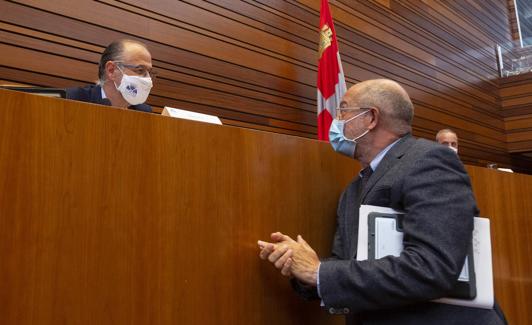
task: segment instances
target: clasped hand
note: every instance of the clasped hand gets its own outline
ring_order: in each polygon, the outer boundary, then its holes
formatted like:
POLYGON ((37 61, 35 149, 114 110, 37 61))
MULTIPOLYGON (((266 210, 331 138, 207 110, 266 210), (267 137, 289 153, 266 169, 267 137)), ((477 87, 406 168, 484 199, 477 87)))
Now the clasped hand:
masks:
POLYGON ((276 268, 280 270, 282 275, 296 278, 300 281, 308 285, 317 286, 317 274, 320 262, 316 253, 300 235, 297 236, 297 242, 290 237, 279 232, 271 234, 272 242, 258 241, 260 251, 259 255, 261 259, 270 261, 276 268))

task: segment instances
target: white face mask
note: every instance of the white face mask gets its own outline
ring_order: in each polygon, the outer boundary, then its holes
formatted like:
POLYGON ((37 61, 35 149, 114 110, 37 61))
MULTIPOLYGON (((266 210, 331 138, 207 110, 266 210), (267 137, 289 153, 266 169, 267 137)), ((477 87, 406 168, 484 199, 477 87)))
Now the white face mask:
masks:
POLYGON ((121 93, 123 98, 131 105, 136 105, 144 103, 149 95, 151 89, 153 85, 151 77, 145 77, 133 76, 127 75, 122 72, 122 79, 120 84, 117 88, 116 83, 115 85, 116 89, 121 93))
POLYGON ((456 153, 454 154, 458 154, 458 149, 454 147, 449 146, 447 147, 456 153))

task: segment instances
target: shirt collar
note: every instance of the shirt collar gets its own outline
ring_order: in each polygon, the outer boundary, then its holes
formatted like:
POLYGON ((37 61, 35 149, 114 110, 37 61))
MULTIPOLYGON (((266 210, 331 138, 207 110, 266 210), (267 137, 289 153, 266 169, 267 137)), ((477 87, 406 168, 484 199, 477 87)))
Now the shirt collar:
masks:
POLYGON ((401 138, 398 139, 389 145, 376 155, 374 159, 370 162, 370 166, 373 172, 374 171, 375 171, 382 160, 386 154, 401 138))
POLYGON ((107 97, 103 88, 103 86, 100 87, 101 91, 101 98, 103 99, 107 98, 107 97))

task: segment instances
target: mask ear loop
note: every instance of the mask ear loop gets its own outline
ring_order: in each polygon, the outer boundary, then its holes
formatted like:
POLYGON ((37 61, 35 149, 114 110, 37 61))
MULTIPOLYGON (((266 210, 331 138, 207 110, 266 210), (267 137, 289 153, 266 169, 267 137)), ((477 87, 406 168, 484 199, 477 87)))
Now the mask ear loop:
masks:
POLYGON ((365 111, 360 113, 345 121, 344 121, 343 125, 342 134, 345 140, 353 142, 357 143, 356 142, 356 141, 365 135, 370 131, 369 129, 360 135, 352 139, 346 138, 345 135, 345 125, 352 120, 369 112, 371 110, 369 109, 365 111))
MULTIPOLYGON (((120 69, 119 64, 115 63, 118 70, 122 73, 122 77, 121 82, 122 82, 124 75, 125 75, 121 68, 120 69)), ((115 81, 113 81, 113 85, 114 84, 116 89, 119 90, 120 85, 118 86, 117 86, 115 81)))
POLYGON ((358 114, 345 121, 344 120, 344 124, 346 124, 352 120, 360 116, 365 114, 371 110, 368 110, 370 109, 366 110, 365 111, 358 114))

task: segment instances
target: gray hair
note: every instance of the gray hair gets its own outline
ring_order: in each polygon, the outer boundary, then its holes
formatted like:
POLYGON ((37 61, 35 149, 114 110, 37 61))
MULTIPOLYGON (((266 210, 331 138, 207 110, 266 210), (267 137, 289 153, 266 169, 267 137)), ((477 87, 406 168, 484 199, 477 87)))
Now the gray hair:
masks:
POLYGON ((386 128, 399 135, 403 135, 411 132, 414 112, 414 107, 407 93, 398 83, 391 80, 383 79, 377 79, 361 83, 355 99, 354 99, 359 107, 376 107, 380 109, 382 122, 386 128))
POLYGON ((451 133, 454 134, 458 139, 457 133, 451 129, 449 128, 446 128, 439 130, 436 135, 435 139, 438 140, 439 137, 443 134, 447 133, 451 133))

